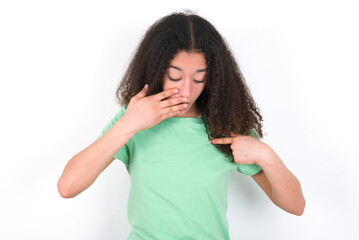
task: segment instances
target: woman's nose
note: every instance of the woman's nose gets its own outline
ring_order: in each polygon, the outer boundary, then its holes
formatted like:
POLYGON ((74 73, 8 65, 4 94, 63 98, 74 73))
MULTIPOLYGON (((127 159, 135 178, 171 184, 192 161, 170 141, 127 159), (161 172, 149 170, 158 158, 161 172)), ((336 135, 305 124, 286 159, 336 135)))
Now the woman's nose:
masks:
POLYGON ((189 81, 182 81, 182 83, 180 87, 179 86, 180 92, 179 90, 179 95, 183 97, 190 97, 191 93, 191 86, 189 81))

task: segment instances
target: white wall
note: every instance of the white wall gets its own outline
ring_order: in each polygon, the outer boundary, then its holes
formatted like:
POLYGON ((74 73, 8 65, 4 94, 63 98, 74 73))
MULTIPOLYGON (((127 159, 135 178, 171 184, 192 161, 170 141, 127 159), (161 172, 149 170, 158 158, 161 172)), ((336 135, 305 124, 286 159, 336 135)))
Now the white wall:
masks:
POLYGON ((172 12, 187 8, 193 9, 214 24, 227 41, 235 55, 264 118, 265 142, 270 145, 301 183, 306 202, 305 213, 299 217, 288 213, 274 205, 250 177, 235 173, 230 176, 228 217, 231 239, 359 239, 355 217, 359 214, 358 201, 358 124, 358 59, 359 51, 358 16, 354 1, 239 1, 235 4, 223 0, 212 4, 205 1, 162 1, 160 6, 156 0, 140 3, 133 1, 1 1, 0 6, 0 99, 1 109, 0 224, 0 239, 125 239, 130 231, 126 211, 129 186, 129 177, 121 161, 114 161, 98 178, 94 184, 75 198, 63 200, 58 193, 56 185, 65 165, 70 158, 93 142, 105 125, 119 108, 115 101, 115 90, 137 44, 147 28, 157 19, 172 12))

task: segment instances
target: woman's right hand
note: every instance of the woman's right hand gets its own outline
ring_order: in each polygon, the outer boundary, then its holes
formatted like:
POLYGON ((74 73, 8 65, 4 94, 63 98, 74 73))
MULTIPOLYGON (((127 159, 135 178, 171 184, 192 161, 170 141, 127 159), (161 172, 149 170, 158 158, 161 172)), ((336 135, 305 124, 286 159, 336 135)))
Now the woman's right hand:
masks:
POLYGON ((146 96, 146 92, 148 88, 148 83, 139 93, 132 97, 128 105, 125 113, 123 117, 127 120, 133 129, 134 133, 151 127, 170 117, 171 117, 185 110, 188 106, 188 99, 183 97, 171 98, 166 100, 162 100, 178 93, 178 89, 176 88, 167 89, 159 93, 150 96, 146 96))

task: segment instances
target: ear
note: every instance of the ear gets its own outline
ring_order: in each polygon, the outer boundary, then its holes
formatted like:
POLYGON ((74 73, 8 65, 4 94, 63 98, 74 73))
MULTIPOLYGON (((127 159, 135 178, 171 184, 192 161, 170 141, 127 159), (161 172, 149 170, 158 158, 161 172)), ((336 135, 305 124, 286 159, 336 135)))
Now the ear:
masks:
POLYGON ((231 137, 235 137, 236 135, 231 131, 230 130, 230 135, 231 137))

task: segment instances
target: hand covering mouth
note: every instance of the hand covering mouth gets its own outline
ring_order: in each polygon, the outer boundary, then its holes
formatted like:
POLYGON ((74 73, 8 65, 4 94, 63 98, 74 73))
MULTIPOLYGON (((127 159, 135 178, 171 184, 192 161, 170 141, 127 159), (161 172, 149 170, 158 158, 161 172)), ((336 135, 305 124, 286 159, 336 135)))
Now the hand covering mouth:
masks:
POLYGON ((179 103, 175 105, 173 106, 175 106, 187 103, 189 105, 191 104, 188 102, 182 102, 180 103, 179 103))

